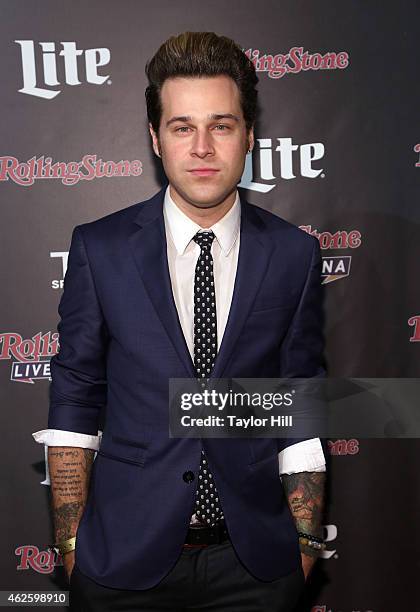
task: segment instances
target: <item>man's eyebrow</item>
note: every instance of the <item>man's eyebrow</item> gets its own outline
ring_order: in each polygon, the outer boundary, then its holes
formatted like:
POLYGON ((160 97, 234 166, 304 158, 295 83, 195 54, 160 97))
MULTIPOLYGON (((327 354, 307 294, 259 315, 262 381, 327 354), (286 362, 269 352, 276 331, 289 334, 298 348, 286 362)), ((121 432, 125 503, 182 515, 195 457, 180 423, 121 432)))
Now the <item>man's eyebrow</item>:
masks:
POLYGON ((186 122, 191 121, 192 117, 190 116, 174 116, 166 122, 166 127, 175 122, 186 122))
MULTIPOLYGON (((231 119, 239 123, 239 117, 231 113, 222 113, 220 114, 211 114, 207 117, 212 120, 216 120, 231 119)), ((178 122, 184 122, 182 123, 188 122, 192 120, 192 116, 174 116, 166 122, 166 128, 173 123, 178 122)))
POLYGON ((213 120, 232 119, 238 122, 239 122, 239 117, 231 113, 225 113, 221 114, 212 114, 208 117, 213 120))

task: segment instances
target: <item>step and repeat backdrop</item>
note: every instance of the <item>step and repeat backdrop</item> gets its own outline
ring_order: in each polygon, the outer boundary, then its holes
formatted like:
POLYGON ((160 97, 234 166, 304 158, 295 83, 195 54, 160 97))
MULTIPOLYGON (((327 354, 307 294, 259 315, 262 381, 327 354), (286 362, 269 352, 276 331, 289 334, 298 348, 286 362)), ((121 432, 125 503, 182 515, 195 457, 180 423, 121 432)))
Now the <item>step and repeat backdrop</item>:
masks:
MULTIPOLYGON (((260 109, 254 152, 248 156, 241 184, 249 201, 287 219, 318 238, 322 249, 326 315, 326 353, 330 377, 420 377, 420 213, 419 198, 420 160, 418 49, 415 27, 420 15, 416 2, 267 0, 227 3, 221 0, 198 2, 159 0, 36 1, 0 2, 1 89, 0 159, 2 298, 0 305, 0 346, 2 482, 0 570, 1 590, 65 590, 62 559, 47 548, 53 539, 44 449, 30 434, 47 426, 49 361, 59 348, 57 307, 62 291, 72 228, 150 197, 163 185, 164 177, 150 146, 144 101, 145 63, 168 36, 187 30, 211 30, 235 39, 255 64, 259 78, 260 109)), ((418 440, 346 438, 329 440, 329 481, 324 533, 328 546, 309 581, 301 612, 395 612, 420 609, 416 579, 419 573, 420 445, 418 440)))

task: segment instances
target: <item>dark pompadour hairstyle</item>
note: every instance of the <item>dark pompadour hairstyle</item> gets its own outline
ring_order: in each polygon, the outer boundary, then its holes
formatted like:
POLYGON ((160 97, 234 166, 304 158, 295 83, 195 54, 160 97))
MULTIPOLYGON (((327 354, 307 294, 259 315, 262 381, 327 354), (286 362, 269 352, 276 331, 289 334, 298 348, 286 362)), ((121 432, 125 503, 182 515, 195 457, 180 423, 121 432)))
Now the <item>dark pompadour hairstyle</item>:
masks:
POLYGON ((149 83, 145 93, 148 118, 155 132, 158 134, 162 111, 160 93, 165 80, 176 77, 207 77, 225 75, 230 76, 239 88, 241 105, 247 129, 251 128, 255 121, 257 109, 257 94, 256 85, 258 80, 253 63, 236 43, 229 38, 217 35, 213 32, 186 32, 172 37, 162 44, 154 56, 146 65, 146 73, 149 83))

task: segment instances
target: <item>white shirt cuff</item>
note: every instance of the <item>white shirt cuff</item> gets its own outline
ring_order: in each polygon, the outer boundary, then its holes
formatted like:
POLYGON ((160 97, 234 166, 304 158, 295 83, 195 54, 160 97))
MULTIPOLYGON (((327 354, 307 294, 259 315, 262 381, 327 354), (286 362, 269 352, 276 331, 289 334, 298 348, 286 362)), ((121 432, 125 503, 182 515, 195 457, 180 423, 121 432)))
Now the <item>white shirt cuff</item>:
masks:
POLYGON ((291 474, 301 472, 322 472, 326 471, 326 466, 324 452, 319 438, 313 438, 296 443, 286 448, 280 452, 278 456, 279 460, 279 471, 280 475, 285 474, 291 474))
POLYGON ((100 445, 102 435, 102 431, 98 431, 98 435, 92 435, 55 429, 45 429, 33 433, 32 435, 36 442, 45 444, 47 446, 63 446, 78 447, 95 450, 98 450, 100 445))

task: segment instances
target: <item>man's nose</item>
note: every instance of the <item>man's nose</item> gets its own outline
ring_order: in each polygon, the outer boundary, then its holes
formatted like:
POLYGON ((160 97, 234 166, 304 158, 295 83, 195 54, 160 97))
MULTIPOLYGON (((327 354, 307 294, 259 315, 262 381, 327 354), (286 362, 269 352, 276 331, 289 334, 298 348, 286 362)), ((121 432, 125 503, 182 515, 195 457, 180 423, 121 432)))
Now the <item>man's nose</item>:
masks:
POLYGON ((209 155, 214 155, 214 148, 211 134, 206 130, 197 130, 194 136, 192 143, 191 154, 196 156, 200 158, 204 158, 209 155))

